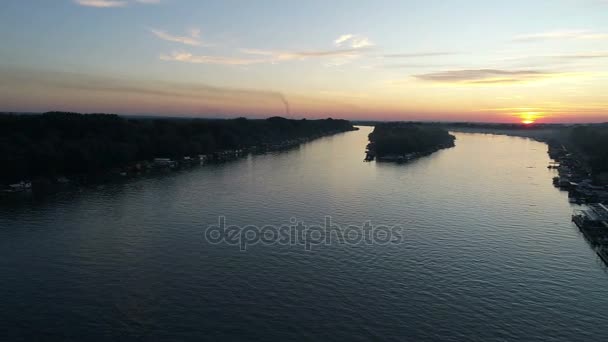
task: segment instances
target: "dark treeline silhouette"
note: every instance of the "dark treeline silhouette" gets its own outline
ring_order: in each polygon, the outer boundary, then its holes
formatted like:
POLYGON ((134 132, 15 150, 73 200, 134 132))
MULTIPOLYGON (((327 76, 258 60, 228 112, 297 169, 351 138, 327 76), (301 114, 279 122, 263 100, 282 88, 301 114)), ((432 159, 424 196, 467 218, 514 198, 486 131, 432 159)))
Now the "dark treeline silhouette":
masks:
POLYGON ((373 132, 369 134, 369 142, 368 149, 373 156, 380 157, 390 155, 402 155, 412 153, 424 153, 433 152, 439 149, 454 146, 455 137, 451 135, 445 130, 436 125, 427 124, 403 123, 394 122, 396 123, 382 123, 376 125, 373 132))
POLYGON ((0 181, 5 183, 27 179, 45 178, 102 172, 138 161, 150 160, 157 157, 172 158, 210 154, 218 151, 248 148, 254 146, 261 147, 299 139, 308 139, 353 129, 352 124, 345 120, 291 120, 275 116, 265 120, 251 120, 243 118, 224 120, 154 118, 138 119, 106 114, 86 114, 51 112, 40 115, 0 115, 0 181))
POLYGON ((351 122, 355 125, 366 126, 374 126, 385 123, 402 124, 410 124, 426 126, 430 125, 433 126, 439 126, 445 128, 468 128, 514 130, 534 130, 542 128, 555 128, 566 127, 566 124, 542 123, 536 123, 531 125, 527 125, 522 123, 502 123, 480 122, 458 122, 436 121, 364 121, 360 120, 351 122))
POLYGON ((605 125, 591 125, 579 126, 571 128, 570 132, 567 136, 569 137, 569 142, 585 156, 587 162, 594 173, 608 172, 608 125, 604 124, 605 125))

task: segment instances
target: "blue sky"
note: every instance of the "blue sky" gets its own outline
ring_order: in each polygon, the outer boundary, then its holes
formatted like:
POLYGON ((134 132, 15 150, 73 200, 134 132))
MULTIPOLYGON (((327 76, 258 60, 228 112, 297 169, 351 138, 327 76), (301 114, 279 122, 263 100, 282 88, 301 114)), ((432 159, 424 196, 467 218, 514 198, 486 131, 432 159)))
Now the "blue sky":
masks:
POLYGON ((178 115, 262 117, 279 114, 300 117, 326 116, 379 119, 428 119, 502 121, 525 117, 541 121, 608 121, 608 99, 599 89, 608 87, 608 1, 597 0, 561 1, 286 1, 99 0, 4 0, 0 18, 0 72, 5 80, 0 82, 0 111, 41 111, 55 109, 80 111, 178 115), (292 111, 287 114, 275 94, 288 98, 292 111))

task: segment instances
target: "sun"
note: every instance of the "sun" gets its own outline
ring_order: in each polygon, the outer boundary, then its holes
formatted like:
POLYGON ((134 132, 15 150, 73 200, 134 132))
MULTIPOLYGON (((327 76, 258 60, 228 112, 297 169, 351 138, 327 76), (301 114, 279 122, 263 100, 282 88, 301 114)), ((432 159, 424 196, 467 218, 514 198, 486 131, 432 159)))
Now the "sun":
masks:
POLYGON ((526 125, 530 125, 534 123, 540 118, 542 117, 542 113, 539 112, 528 111, 519 113, 518 114, 522 124, 526 125))

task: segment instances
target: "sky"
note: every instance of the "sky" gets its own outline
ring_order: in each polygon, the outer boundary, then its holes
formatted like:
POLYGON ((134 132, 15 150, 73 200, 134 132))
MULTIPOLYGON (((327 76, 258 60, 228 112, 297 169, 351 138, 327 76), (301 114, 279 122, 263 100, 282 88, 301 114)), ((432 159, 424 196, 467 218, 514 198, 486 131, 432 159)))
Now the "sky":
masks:
POLYGON ((449 1, 267 0, 1 0, 0 27, 0 111, 25 112, 64 111, 176 116, 261 118, 277 115, 296 118, 341 118, 363 120, 418 120, 512 122, 608 122, 608 0, 449 1))

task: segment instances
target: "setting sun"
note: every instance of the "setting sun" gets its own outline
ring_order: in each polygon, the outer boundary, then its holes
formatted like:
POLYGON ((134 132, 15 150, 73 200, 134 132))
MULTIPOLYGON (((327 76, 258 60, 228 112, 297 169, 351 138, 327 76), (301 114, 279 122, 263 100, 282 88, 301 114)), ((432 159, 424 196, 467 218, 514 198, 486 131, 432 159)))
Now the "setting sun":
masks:
POLYGON ((526 112, 523 112, 518 114, 522 124, 529 125, 535 123, 538 119, 542 117, 540 112, 535 112, 530 111, 526 112))

